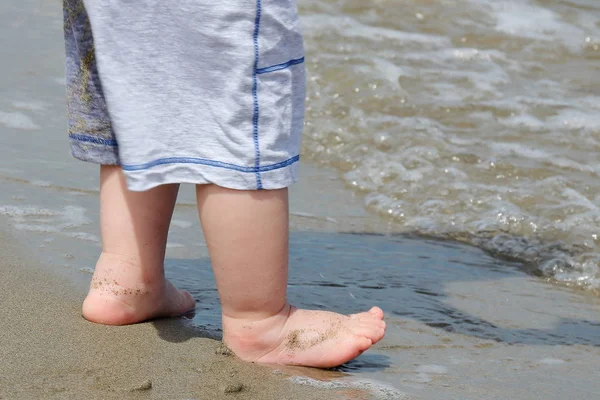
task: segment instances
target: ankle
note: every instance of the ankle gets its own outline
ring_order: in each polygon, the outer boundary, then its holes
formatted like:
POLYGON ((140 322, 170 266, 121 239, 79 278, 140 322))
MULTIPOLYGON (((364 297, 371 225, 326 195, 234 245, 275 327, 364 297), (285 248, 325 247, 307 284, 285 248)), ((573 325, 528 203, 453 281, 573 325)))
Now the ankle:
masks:
POLYGON ((267 332, 279 332, 275 327, 283 327, 293 309, 291 305, 285 303, 283 307, 275 313, 263 314, 250 313, 245 315, 237 315, 233 317, 223 313, 222 317, 223 333, 223 341, 235 352, 239 349, 257 349, 256 358, 260 357, 265 351, 265 347, 269 346, 276 341, 276 337, 271 337, 267 332))
POLYGON ((231 322, 237 324, 241 323, 246 324, 251 324, 275 318, 281 315, 288 315, 291 306, 284 300, 283 303, 276 304, 269 307, 248 307, 246 303, 245 308, 239 308, 235 309, 231 307, 222 307, 222 315, 223 323, 231 322))
POLYGON ((117 285, 126 287, 131 286, 154 286, 164 284, 165 279, 164 274, 164 269, 162 265, 148 265, 148 263, 135 257, 128 256, 121 254, 103 251, 100 256, 96 265, 94 276, 95 279, 107 280, 117 285))

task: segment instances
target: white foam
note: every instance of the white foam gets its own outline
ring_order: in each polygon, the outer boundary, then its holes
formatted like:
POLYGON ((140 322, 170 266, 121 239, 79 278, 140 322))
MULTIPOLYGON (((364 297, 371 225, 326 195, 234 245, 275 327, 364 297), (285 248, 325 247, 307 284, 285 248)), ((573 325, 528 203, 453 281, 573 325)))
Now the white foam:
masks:
POLYGON ((407 380, 417 383, 422 383, 420 384, 428 383, 432 381, 432 379, 429 374, 423 373, 417 373, 417 374, 409 376, 407 380))
POLYGON ((61 230, 77 228, 89 224, 93 221, 86 217, 86 209, 82 207, 76 206, 65 206, 59 214, 62 220, 59 226, 61 230))
POLYGON ((449 369, 445 366, 439 365, 430 364, 432 365, 421 365, 416 368, 416 372, 420 373, 429 374, 447 374, 448 370, 449 369))
POLYGON ((600 132, 600 115, 597 111, 589 112, 582 110, 570 108, 561 111, 556 117, 550 118, 548 122, 552 124, 554 127, 559 128, 566 129, 571 131, 576 130, 583 130, 596 133, 600 132))
POLYGON ((496 26, 496 30, 507 34, 546 42, 553 41, 561 42, 570 47, 571 50, 578 50, 582 48, 583 41, 582 40, 585 36, 585 32, 581 29, 562 20, 560 16, 551 10, 540 6, 536 6, 524 0, 520 1, 511 1, 493 2, 489 3, 494 11, 497 22, 496 26))
POLYGON ((543 122, 531 115, 524 114, 520 114, 507 118, 501 119, 500 122, 509 127, 514 128, 524 128, 528 129, 532 131, 538 131, 542 130, 547 127, 543 122))
POLYGON ((34 186, 43 187, 48 187, 52 185, 52 183, 48 181, 38 180, 33 180, 29 182, 34 186))
POLYGON ((424 34, 404 31, 383 27, 366 25, 351 17, 343 15, 315 14, 303 16, 302 23, 305 27, 304 31, 309 35, 322 33, 327 30, 332 30, 341 35, 347 38, 360 38, 375 42, 386 41, 387 43, 406 44, 414 43, 417 44, 438 47, 451 47, 451 42, 447 37, 430 34, 424 34))
POLYGON ((539 361, 540 364, 553 365, 560 365, 566 363, 566 361, 561 359, 549 358, 545 358, 540 360, 539 361))
POLYGON ((96 235, 85 232, 67 232, 69 233, 64 233, 66 236, 77 239, 96 243, 100 243, 100 238, 96 235))
POLYGON ((22 206, 6 205, 0 207, 0 214, 9 217, 14 223, 14 228, 31 232, 46 233, 54 233, 78 239, 99 243, 100 239, 96 236, 87 232, 72 231, 93 222, 85 216, 86 212, 84 208, 76 206, 66 206, 61 210, 52 210, 45 208, 28 205, 22 206))
POLYGON ((366 379, 341 381, 342 380, 321 381, 306 377, 296 376, 289 379, 293 382, 293 383, 315 387, 321 389, 327 389, 334 390, 351 388, 360 390, 369 391, 375 399, 388 400, 386 399, 393 400, 408 399, 408 396, 404 393, 384 383, 366 379))
POLYGON ((49 225, 38 225, 21 223, 17 223, 13 226, 17 229, 31 232, 46 233, 58 233, 59 231, 57 228, 49 225))
POLYGON ((21 218, 31 216, 55 216, 56 212, 50 210, 45 208, 41 208, 33 206, 16 206, 9 205, 5 206, 0 206, 0 214, 3 215, 14 218, 21 218))
POLYGON ((290 213, 292 214, 290 215, 306 218, 318 218, 318 216, 314 214, 310 213, 295 211, 290 213))
POLYGON ((12 103, 14 107, 19 109, 31 111, 41 111, 47 108, 47 104, 39 101, 31 100, 33 101, 15 101, 12 103))
MULTIPOLYGON (((408 75, 408 70, 397 65, 391 61, 380 57, 376 57, 371 60, 374 66, 379 73, 379 76, 384 79, 395 87, 399 87, 399 77, 408 75)), ((374 73, 372 65, 367 67, 357 68, 357 70, 370 74, 374 73)))
POLYGON ((176 220, 172 220, 171 223, 172 226, 183 229, 187 229, 192 227, 193 225, 192 223, 188 221, 176 220))
POLYGON ((505 156, 512 155, 516 155, 521 156, 532 159, 544 159, 551 158, 553 155, 544 150, 538 149, 521 143, 507 142, 502 143, 490 143, 490 147, 500 155, 505 156))
POLYGON ((0 124, 1 124, 9 128, 19 129, 26 130, 35 130, 40 129, 40 126, 35 123, 30 117, 22 113, 18 112, 6 112, 0 111, 0 124))

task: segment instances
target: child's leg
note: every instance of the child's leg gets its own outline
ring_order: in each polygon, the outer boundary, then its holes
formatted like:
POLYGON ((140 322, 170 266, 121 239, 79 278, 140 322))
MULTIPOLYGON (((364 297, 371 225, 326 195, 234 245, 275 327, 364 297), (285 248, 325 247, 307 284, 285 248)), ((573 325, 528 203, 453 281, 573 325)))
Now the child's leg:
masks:
POLYGON ((179 315, 194 308, 195 302, 189 293, 177 290, 164 276, 164 260, 168 230, 178 191, 178 185, 164 185, 146 192, 131 192, 127 190, 124 177, 119 166, 101 166, 100 202, 101 218, 102 253, 97 263, 89 293, 83 304, 83 316, 90 321, 114 325, 131 324, 156 317, 179 315))
POLYGON ((320 367, 333 367, 356 357, 382 338, 385 332, 382 310, 375 307, 368 312, 348 316, 322 311, 299 310, 287 304, 286 297, 288 258, 288 204, 287 189, 268 191, 235 191, 212 185, 198 185, 197 192, 199 213, 207 242, 222 304, 224 341, 241 358, 248 361, 302 365, 320 367))

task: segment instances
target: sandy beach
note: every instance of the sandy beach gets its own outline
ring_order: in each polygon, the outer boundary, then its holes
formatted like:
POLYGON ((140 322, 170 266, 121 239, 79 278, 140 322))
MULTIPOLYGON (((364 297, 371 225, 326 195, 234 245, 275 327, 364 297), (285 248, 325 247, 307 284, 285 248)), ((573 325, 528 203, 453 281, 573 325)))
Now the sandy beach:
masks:
POLYGON ((308 110, 299 183, 290 189, 291 216, 289 300, 299 307, 353 313, 377 305, 385 309, 388 335, 370 351, 332 371, 251 365, 222 354, 219 302, 191 186, 182 187, 169 234, 165 264, 168 278, 195 297, 196 314, 124 327, 107 327, 86 322, 79 312, 99 252, 98 167, 71 159, 67 140, 61 3, 25 0, 0 4, 0 305, 0 399, 250 399, 595 400, 600 392, 600 297, 598 293, 598 152, 597 87, 598 7, 595 0, 498 2, 482 0, 451 9, 442 1, 341 2, 305 0, 300 5, 306 30, 309 75, 308 110), (451 22, 433 16, 449 14, 451 22))
POLYGON ((191 399, 253 398, 270 399, 318 399, 326 396, 317 389, 296 385, 285 379, 272 368, 242 363, 223 353, 220 343, 205 332, 186 323, 185 319, 162 320, 125 327, 107 327, 86 322, 80 315, 80 305, 84 292, 63 277, 41 269, 36 261, 23 256, 24 251, 6 231, 0 233, 1 250, 0 273, 0 292, 2 296, 0 339, 0 399, 122 399, 126 398, 191 399))
MULTIPOLYGON (((460 243, 394 234, 392 227, 376 217, 362 214, 358 199, 346 201, 343 210, 297 201, 292 209, 290 301, 301 306, 353 312, 374 304, 382 305, 388 316, 388 335, 373 350, 334 371, 250 365, 220 353, 219 306, 203 246, 191 250, 189 241, 196 236, 188 225, 192 209, 183 202, 177 207, 167 261, 167 274, 179 286, 191 291, 199 303, 195 314, 184 318, 153 321, 128 327, 107 327, 86 322, 79 313, 99 244, 65 235, 23 229, 23 217, 3 209, 0 255, 0 290, 3 306, 0 312, 0 399, 118 399, 127 398, 194 399, 242 398, 255 399, 376 399, 529 400, 594 399, 599 390, 598 371, 600 367, 600 299, 580 291, 556 286, 525 274, 518 263, 495 259, 481 250, 460 243), (367 233, 343 234, 360 230, 367 233)), ((299 198, 315 196, 336 200, 353 198, 328 175, 329 170, 303 166, 304 183, 294 188, 299 198)), ((4 179, 0 184, 3 193, 20 193, 19 186, 46 194, 46 199, 61 199, 66 188, 40 187, 4 179)), ((85 226, 81 237, 94 234, 98 221, 85 226)), ((97 200, 93 194, 84 198, 95 204, 97 200)), ((32 192, 28 198, 42 198, 32 192)))

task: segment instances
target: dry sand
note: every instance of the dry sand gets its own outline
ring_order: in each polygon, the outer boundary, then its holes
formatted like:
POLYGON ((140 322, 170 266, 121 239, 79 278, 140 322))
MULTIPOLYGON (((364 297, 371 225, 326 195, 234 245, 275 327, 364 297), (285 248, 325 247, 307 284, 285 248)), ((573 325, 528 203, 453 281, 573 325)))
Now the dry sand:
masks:
POLYGON ((134 398, 183 399, 259 398, 264 399, 321 399, 325 397, 336 397, 336 393, 293 384, 273 367, 267 367, 241 362, 219 351, 220 342, 199 329, 186 324, 185 319, 169 319, 123 327, 108 327, 87 322, 80 316, 80 305, 85 293, 64 278, 40 269, 35 261, 23 256, 23 250, 7 232, 0 232, 0 290, 2 301, 0 312, 0 399, 121 399, 134 398))

